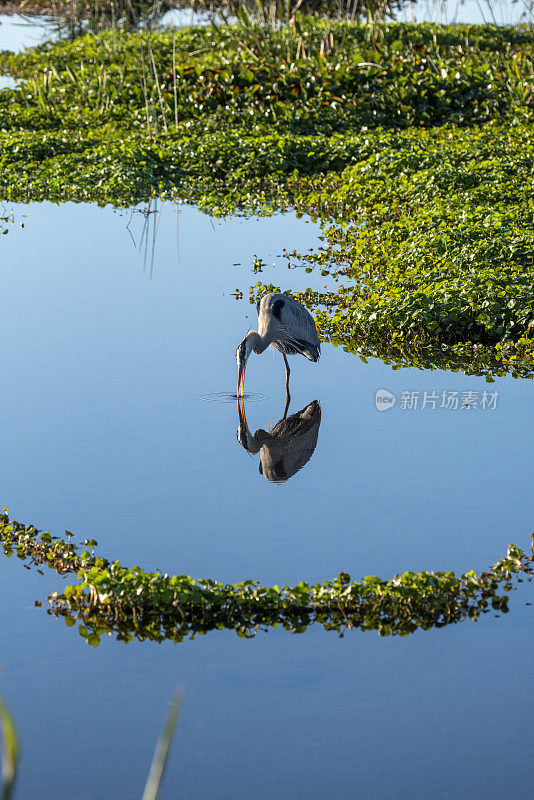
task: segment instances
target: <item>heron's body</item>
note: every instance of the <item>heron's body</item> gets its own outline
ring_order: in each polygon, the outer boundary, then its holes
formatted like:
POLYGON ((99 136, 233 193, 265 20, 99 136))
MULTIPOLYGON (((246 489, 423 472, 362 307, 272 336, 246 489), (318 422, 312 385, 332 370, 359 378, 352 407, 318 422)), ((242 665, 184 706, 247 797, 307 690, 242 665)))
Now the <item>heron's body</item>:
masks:
POLYGON ((238 439, 244 448, 251 454, 260 453, 260 472, 269 481, 279 482, 289 479, 309 461, 316 447, 321 419, 321 410, 318 401, 314 401, 300 411, 279 421, 268 431, 259 428, 253 436, 249 431, 245 415, 244 405, 238 405, 240 424, 238 431, 238 439))
POLYGON ((257 303, 258 319, 258 332, 263 341, 273 345, 276 349, 285 354, 290 355, 299 353, 315 363, 320 357, 320 344, 314 320, 310 313, 297 301, 284 294, 276 293, 269 293, 261 298, 257 303))
POLYGON ((239 369, 238 394, 242 391, 246 362, 252 350, 259 355, 271 344, 283 355, 286 368, 286 390, 289 395, 289 367, 286 355, 302 354, 310 361, 317 362, 320 357, 320 343, 313 317, 299 302, 284 294, 278 293, 270 293, 263 296, 257 303, 258 319, 258 331, 250 331, 237 348, 236 357, 239 369))

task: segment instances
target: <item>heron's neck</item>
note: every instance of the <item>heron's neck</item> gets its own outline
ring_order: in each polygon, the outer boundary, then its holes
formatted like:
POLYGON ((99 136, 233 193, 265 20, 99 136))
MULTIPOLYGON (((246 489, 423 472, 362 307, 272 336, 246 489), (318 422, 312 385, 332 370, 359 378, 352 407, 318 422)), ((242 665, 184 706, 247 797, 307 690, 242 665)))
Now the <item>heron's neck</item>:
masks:
POLYGON ((275 445, 279 444, 277 439, 268 432, 262 429, 257 430, 254 435, 252 435, 245 421, 245 424, 239 427, 237 437, 244 448, 251 454, 255 454, 259 452, 264 445, 275 445))
POLYGON ((240 425, 237 432, 237 436, 238 440, 245 450, 251 454, 257 454, 261 448, 261 443, 257 441, 255 436, 251 434, 250 430, 244 425, 240 425))
POLYGON ((256 354, 261 354, 268 347, 271 342, 271 340, 268 336, 262 337, 257 331, 251 331, 247 334, 247 338, 256 354))

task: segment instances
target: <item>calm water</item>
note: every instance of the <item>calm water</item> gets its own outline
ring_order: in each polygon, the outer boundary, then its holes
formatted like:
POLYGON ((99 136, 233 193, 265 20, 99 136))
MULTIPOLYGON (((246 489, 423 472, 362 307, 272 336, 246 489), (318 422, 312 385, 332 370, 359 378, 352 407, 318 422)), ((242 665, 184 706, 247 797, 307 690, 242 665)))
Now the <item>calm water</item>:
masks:
POLYGON ((19 15, 10 15, 0 14, 0 50, 8 50, 16 52, 28 47, 32 47, 41 44, 50 38, 52 29, 48 19, 36 17, 32 18, 19 15))
MULTIPOLYGON (((150 219, 147 254, 140 242, 146 217, 84 204, 8 206, 24 224, 1 238, 3 376, 2 499, 14 517, 60 533, 67 527, 80 538, 96 536, 104 554, 129 564, 232 581, 252 577, 267 583, 325 579, 347 569, 355 578, 372 572, 387 577, 404 570, 485 568, 503 555, 510 540, 526 547, 533 524, 532 382, 502 379, 490 385, 480 379, 444 372, 394 371, 377 360, 367 363, 325 344, 320 365, 293 358, 291 413, 318 399, 322 413, 316 448, 305 466, 285 482, 269 482, 259 471, 259 456, 249 456, 237 441, 238 409, 225 397, 236 389, 235 347, 256 318, 247 287, 258 279, 295 289, 325 281, 288 268, 278 256, 284 246, 307 248, 317 243, 318 228, 289 214, 266 219, 214 221, 191 208, 164 204, 150 219), (401 409, 401 392, 478 392, 479 402, 484 391, 499 391, 496 409, 401 409), (383 387, 399 397, 393 410, 377 412, 374 394, 383 387), (258 276, 251 269, 255 254, 268 264, 258 276)), ((0 562, 4 595, 1 687, 20 726, 24 749, 19 798, 105 798, 139 796, 166 702, 176 684, 186 687, 186 697, 163 797, 321 797, 327 791, 380 797, 468 797, 474 783, 486 797, 530 796, 532 616, 530 586, 513 595, 511 615, 390 641, 358 632, 342 638, 313 628, 300 637, 275 630, 246 642, 225 631, 176 646, 145 643, 125 646, 106 639, 97 650, 32 604, 62 583, 60 577, 26 572, 18 562, 0 562)), ((250 360, 245 389, 256 397, 245 406, 251 431, 275 423, 285 411, 282 357, 269 351, 250 360)))
MULTIPOLYGON (((532 494, 533 383, 505 378, 493 383, 443 371, 392 370, 375 359, 367 363, 325 344, 319 365, 292 358, 292 414, 318 400, 322 416, 302 469, 279 483, 259 472, 260 456, 247 454, 236 437, 239 421, 235 402, 226 402, 236 386, 235 347, 257 319, 247 288, 258 280, 291 289, 324 286, 324 279, 287 268, 278 255, 284 247, 302 249, 317 245, 318 227, 291 214, 265 219, 211 220, 194 209, 163 204, 144 232, 145 215, 86 205, 7 205, 17 222, 0 241, 2 367, 1 498, 13 517, 61 534, 66 527, 79 538, 97 537, 102 553, 128 564, 232 581, 248 577, 279 584, 334 577, 342 568, 356 578, 372 573, 387 577, 407 569, 483 569, 501 558, 511 540, 526 548, 534 525, 532 494), (442 392, 499 393, 495 409, 440 409, 442 392), (438 395, 437 408, 401 409, 401 392, 438 395), (395 407, 381 414, 375 407, 379 388, 397 396, 395 407), (255 254, 268 264, 254 275, 255 254)), ((215 632, 180 645, 141 643, 124 646, 106 638, 96 650, 33 603, 63 584, 58 575, 26 571, 19 562, 2 559, 0 688, 19 726, 23 750, 18 800, 106 800, 140 796, 167 702, 175 686, 185 687, 185 698, 162 798, 321 798, 326 794, 379 798, 472 798, 531 797, 532 721, 532 586, 512 594, 510 614, 395 640, 357 631, 342 638, 314 627, 299 637, 272 630, 245 642, 230 632, 215 632)), ((285 411, 282 357, 269 351, 249 360, 246 415, 251 433, 276 423, 285 411)), ((297 462, 297 441, 286 459, 297 462)))

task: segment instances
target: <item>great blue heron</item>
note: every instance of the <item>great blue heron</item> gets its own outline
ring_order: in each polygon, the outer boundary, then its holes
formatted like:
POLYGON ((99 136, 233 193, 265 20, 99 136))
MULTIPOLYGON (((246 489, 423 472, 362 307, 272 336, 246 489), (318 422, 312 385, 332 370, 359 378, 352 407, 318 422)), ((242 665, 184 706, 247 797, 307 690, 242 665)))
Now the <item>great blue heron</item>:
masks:
POLYGON ((283 354, 286 371, 286 393, 289 398, 289 382, 290 370, 286 355, 301 353, 310 361, 317 362, 320 356, 320 343, 313 317, 298 301, 284 294, 278 293, 265 294, 257 303, 258 319, 258 331, 249 331, 238 347, 236 353, 236 358, 238 369, 238 380, 237 395, 243 395, 245 373, 247 361, 252 351, 259 355, 271 344, 283 354))
POLYGON ((317 399, 304 408, 286 418, 286 415, 269 430, 259 429, 252 435, 248 427, 243 400, 238 398, 239 426, 237 434, 238 441, 251 454, 260 453, 260 473, 270 482, 281 482, 290 478, 306 464, 314 453, 316 447, 321 419, 321 409, 317 399))

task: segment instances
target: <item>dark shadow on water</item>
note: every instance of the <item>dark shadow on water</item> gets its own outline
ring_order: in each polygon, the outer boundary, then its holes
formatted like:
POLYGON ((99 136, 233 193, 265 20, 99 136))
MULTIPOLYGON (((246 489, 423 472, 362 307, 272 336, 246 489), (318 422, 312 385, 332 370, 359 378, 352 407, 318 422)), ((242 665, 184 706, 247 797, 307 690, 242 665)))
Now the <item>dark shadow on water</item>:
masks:
POLYGON ((301 410, 287 417, 287 406, 283 417, 268 431, 259 428, 252 436, 247 424, 244 401, 238 400, 239 426, 237 432, 237 439, 246 451, 251 454, 260 453, 259 471, 268 481, 278 483, 288 480, 306 465, 314 453, 317 443, 321 419, 321 408, 318 401, 314 400, 301 410))

